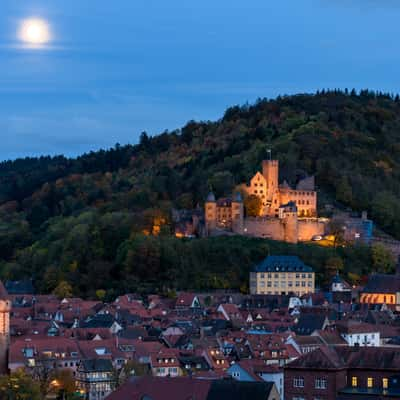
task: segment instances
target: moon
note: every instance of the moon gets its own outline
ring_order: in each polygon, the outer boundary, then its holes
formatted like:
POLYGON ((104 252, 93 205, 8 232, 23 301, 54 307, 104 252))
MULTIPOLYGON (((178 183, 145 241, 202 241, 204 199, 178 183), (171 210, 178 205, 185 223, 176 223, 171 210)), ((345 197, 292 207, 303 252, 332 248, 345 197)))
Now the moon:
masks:
POLYGON ((39 46, 44 45, 51 40, 50 28, 48 22, 43 19, 33 18, 22 20, 19 32, 19 36, 20 40, 24 42, 33 46, 39 46))

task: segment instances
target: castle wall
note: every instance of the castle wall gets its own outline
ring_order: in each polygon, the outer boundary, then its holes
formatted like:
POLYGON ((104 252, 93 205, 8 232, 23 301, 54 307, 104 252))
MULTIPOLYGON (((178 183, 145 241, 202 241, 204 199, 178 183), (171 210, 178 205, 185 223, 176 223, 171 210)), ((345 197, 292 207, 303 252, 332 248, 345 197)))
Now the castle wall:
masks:
POLYGON ((325 230, 326 224, 320 221, 313 219, 307 219, 303 220, 301 218, 298 222, 298 240, 301 241, 310 241, 314 235, 321 235, 322 237, 325 233, 325 230))
POLYGON ((247 235, 257 237, 267 238, 275 240, 283 241, 285 237, 285 227, 282 221, 278 219, 273 219, 260 217, 258 218, 245 218, 243 224, 244 230, 244 234, 247 235))

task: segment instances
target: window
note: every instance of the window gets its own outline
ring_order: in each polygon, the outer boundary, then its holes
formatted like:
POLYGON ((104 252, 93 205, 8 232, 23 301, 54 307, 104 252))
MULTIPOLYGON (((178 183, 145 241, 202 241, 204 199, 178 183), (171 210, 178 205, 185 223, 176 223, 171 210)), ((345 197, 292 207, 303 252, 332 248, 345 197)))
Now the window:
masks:
POLYGON ((232 375, 233 378, 239 378, 240 376, 240 372, 233 372, 232 375))
POLYGON ((358 385, 358 381, 357 377, 353 376, 351 381, 352 385, 352 387, 357 387, 358 385))
POLYGON ((383 389, 388 389, 388 378, 383 378, 382 381, 382 385, 383 389))
POLYGON ((303 388, 304 386, 304 378, 302 377, 295 377, 293 382, 293 386, 297 388, 303 388))
POLYGON ((372 377, 368 377, 367 380, 367 386, 368 388, 372 388, 373 386, 373 379, 372 377))
POLYGON ((327 387, 327 380, 324 378, 316 378, 315 381, 315 388, 318 389, 326 389, 327 387))

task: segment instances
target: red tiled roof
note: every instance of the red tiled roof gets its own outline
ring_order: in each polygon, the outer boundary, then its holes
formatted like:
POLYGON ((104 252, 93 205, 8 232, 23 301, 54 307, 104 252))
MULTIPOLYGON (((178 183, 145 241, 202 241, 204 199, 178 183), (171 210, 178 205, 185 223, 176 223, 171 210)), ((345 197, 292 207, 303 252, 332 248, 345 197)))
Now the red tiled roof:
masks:
POLYGON ((165 400, 166 398, 176 400, 186 400, 191 399, 202 400, 206 400, 211 384, 211 380, 207 379, 192 379, 187 377, 167 378, 141 377, 128 382, 107 397, 107 400, 142 400, 146 396, 154 400, 165 400))

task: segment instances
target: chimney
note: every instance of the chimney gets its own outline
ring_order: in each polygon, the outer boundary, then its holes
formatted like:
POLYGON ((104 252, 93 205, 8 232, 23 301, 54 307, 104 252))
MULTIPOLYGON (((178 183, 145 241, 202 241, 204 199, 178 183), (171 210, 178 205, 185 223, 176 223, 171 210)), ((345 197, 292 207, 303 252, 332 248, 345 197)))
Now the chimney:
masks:
POLYGON ((361 218, 364 222, 365 221, 369 218, 368 217, 367 211, 362 211, 361 218))

